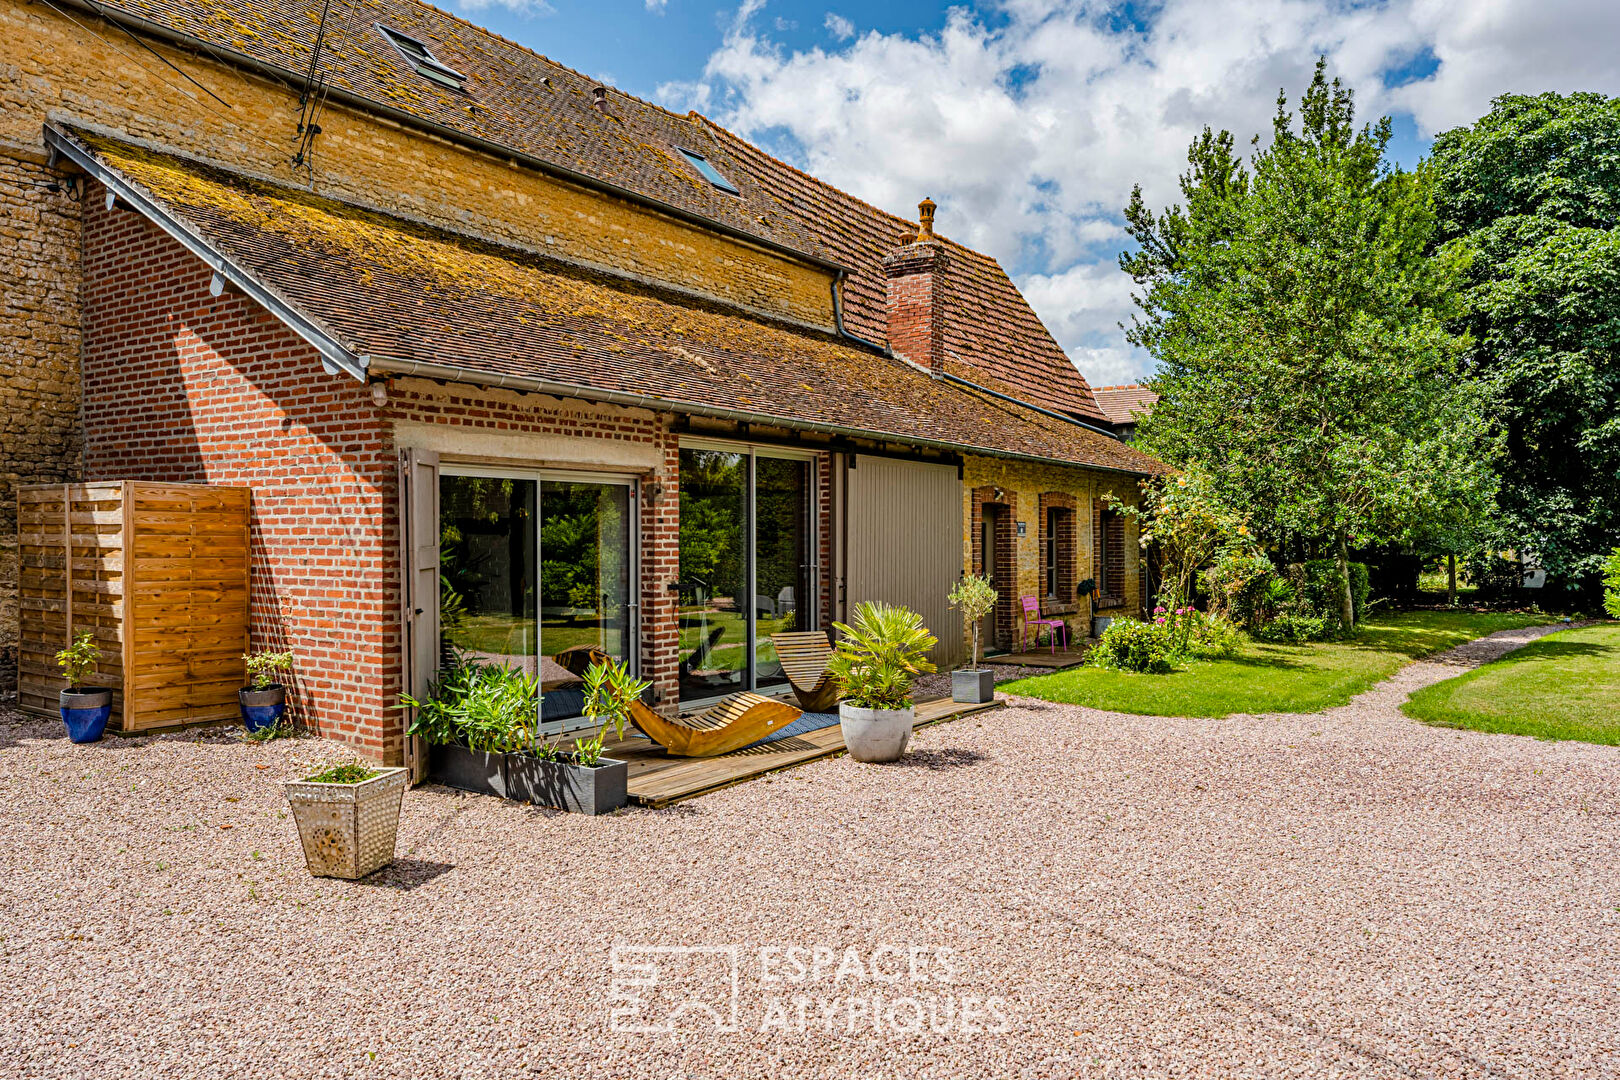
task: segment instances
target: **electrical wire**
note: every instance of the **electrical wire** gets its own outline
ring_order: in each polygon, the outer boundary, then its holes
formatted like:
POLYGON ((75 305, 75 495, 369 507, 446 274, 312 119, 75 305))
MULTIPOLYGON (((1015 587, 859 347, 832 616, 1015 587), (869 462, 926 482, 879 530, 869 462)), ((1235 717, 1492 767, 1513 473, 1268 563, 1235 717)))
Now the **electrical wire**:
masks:
POLYGON ((207 87, 180 68, 129 29, 116 21, 108 18, 96 0, 83 0, 102 20, 118 27, 123 33, 174 71, 225 107, 232 108, 230 104, 207 87))

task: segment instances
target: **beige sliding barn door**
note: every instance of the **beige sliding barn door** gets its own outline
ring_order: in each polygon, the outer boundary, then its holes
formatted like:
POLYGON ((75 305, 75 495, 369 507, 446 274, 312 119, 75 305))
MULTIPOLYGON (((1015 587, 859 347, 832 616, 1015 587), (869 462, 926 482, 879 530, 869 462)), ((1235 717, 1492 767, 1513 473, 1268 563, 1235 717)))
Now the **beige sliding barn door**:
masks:
MULTIPOLYGON (((401 534, 403 573, 402 593, 403 655, 403 690, 419 698, 428 692, 430 681, 437 675, 439 651, 439 461, 437 452, 413 448, 400 451, 401 534)), ((405 762, 412 784, 421 782, 426 776, 426 747, 419 737, 405 739, 405 762)))
POLYGON ((965 656, 961 619, 950 607, 946 596, 961 573, 964 549, 962 484, 956 467, 865 455, 852 455, 845 477, 846 521, 846 611, 852 615, 856 604, 869 599, 900 604, 918 611, 940 641, 931 658, 943 669, 960 663, 965 656))

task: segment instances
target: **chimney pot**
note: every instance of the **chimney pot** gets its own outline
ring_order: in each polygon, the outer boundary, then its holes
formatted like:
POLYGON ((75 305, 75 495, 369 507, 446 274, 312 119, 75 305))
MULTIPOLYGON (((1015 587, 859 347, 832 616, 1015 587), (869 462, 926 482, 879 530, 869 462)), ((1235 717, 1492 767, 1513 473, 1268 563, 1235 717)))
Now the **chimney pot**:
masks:
POLYGON ((936 208, 936 204, 929 198, 925 197, 918 205, 919 221, 919 240, 931 239, 934 235, 933 226, 936 208))
POLYGON ((592 93, 594 107, 600 111, 606 111, 607 107, 607 91, 605 87, 600 85, 593 88, 592 93))

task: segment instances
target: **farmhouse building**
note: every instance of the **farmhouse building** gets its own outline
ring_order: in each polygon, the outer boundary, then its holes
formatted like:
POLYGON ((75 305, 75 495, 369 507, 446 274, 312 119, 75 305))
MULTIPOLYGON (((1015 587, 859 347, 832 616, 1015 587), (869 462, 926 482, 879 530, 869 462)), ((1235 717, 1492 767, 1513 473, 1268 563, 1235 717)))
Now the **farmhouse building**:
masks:
MULTIPOLYGON (((543 657, 586 643, 626 660, 665 710, 690 709, 737 689, 782 687, 770 632, 825 627, 865 598, 908 603, 939 633, 942 666, 965 659, 960 622, 943 597, 961 572, 989 572, 1002 595, 990 638, 1015 643, 1025 595, 1084 635, 1095 608, 1133 614, 1141 603, 1135 525, 1104 501, 1137 502, 1139 480, 1160 466, 1116 437, 1094 395, 996 261, 939 235, 927 199, 913 221, 885 213, 794 169, 697 114, 677 115, 614 90, 455 17, 413 0, 108 0, 0 0, 6 57, 0 68, 0 214, 6 306, 0 320, 5 459, 0 471, 0 642, 26 670, 49 671, 49 655, 16 649, 19 613, 64 621, 30 594, 30 566, 17 566, 16 484, 131 479, 241 486, 251 489, 251 646, 295 653, 293 708, 303 721, 385 762, 405 753, 399 692, 422 689, 450 650, 544 669, 543 657)), ((199 681, 239 678, 240 667, 213 658, 190 674, 199 681)))

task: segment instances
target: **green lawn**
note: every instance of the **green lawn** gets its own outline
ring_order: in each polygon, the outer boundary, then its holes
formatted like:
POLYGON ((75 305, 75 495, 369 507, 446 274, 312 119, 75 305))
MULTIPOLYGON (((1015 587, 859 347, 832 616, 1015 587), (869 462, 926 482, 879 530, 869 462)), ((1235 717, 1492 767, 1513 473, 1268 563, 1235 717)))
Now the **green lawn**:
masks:
POLYGON ((1230 659, 1197 662, 1169 675, 1144 675, 1084 667, 1008 682, 1001 687, 1010 693, 1107 710, 1149 715, 1219 717, 1236 713, 1311 712, 1343 704, 1409 662, 1493 632, 1546 622, 1546 618, 1513 614, 1422 611, 1371 616, 1352 640, 1294 645, 1248 642, 1230 659))
POLYGON ((1620 746, 1620 625, 1611 623, 1551 634, 1499 660, 1415 693, 1403 707, 1405 714, 1428 723, 1487 732, 1529 735, 1546 739, 1565 739, 1620 746))

